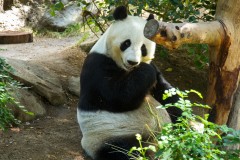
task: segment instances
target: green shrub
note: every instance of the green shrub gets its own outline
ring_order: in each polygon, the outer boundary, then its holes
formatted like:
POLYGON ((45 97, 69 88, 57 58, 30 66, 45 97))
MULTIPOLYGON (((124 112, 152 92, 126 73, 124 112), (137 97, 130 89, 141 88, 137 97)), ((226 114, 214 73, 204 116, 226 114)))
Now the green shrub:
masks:
POLYGON ((209 48, 207 44, 186 44, 188 45, 183 45, 183 46, 179 48, 180 52, 184 52, 189 54, 188 55, 193 57, 194 62, 195 66, 199 69, 205 68, 209 66, 209 58, 208 54, 209 52, 209 48))
POLYGON ((82 25, 80 23, 76 23, 76 24, 69 25, 63 32, 54 31, 42 28, 43 29, 34 29, 34 34, 38 36, 38 37, 42 37, 59 38, 66 37, 77 36, 81 34, 82 30, 82 25))
POLYGON ((18 82, 12 79, 9 75, 9 71, 11 71, 13 70, 11 66, 6 63, 4 59, 0 58, 0 130, 5 130, 15 124, 19 124, 21 122, 15 118, 12 111, 8 106, 11 104, 15 104, 14 106, 18 107, 18 109, 20 109, 26 113, 31 115, 34 113, 29 112, 22 106, 17 102, 16 102, 11 93, 13 87, 21 87, 21 84, 18 82))
MULTIPOLYGON (((239 150, 230 150, 226 151, 225 148, 227 146, 240 143, 240 131, 236 131, 226 126, 220 126, 213 123, 207 121, 208 115, 203 118, 192 113, 192 107, 197 106, 197 107, 210 108, 206 105, 197 103, 193 103, 188 100, 187 99, 189 93, 195 93, 202 98, 201 94, 194 90, 187 91, 183 92, 175 89, 170 90, 165 92, 164 99, 172 95, 177 94, 181 97, 179 101, 173 105, 183 110, 182 116, 178 118, 178 122, 174 124, 171 123, 164 125, 159 133, 155 134, 154 138, 156 143, 152 144, 147 147, 134 147, 129 151, 129 155, 135 159, 142 160, 147 160, 151 158, 145 156, 146 151, 150 150, 155 153, 155 159, 168 160, 186 160, 190 159, 195 160, 209 160, 232 159, 239 159, 239 150), (140 153, 137 155, 132 153, 135 152, 140 153)), ((157 107, 160 109, 169 107, 174 104, 169 104, 167 105, 157 107)), ((137 133, 137 139, 141 145, 141 136, 137 133)))

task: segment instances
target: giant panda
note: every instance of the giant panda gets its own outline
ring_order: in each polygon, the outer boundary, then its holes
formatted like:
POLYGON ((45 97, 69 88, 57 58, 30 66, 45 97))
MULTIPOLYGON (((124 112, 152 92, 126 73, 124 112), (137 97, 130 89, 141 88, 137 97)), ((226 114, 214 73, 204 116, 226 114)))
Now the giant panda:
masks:
POLYGON ((83 137, 82 136, 81 144, 86 153, 94 160, 128 160, 127 152, 131 147, 139 145, 134 134, 140 133, 146 142, 150 136, 149 130, 156 131, 160 125, 171 121, 170 116, 173 122, 182 112, 173 106, 168 110, 170 118, 165 110, 160 111, 155 108, 161 104, 174 103, 179 99, 176 95, 163 101, 162 96, 165 90, 173 87, 164 79, 161 73, 152 62, 155 52, 155 43, 145 38, 143 32, 147 20, 152 19, 152 15, 146 20, 140 17, 128 15, 126 7, 120 6, 115 9, 113 16, 115 20, 112 24, 92 48, 85 60, 83 65, 80 77, 80 95, 77 113, 77 117, 83 137))

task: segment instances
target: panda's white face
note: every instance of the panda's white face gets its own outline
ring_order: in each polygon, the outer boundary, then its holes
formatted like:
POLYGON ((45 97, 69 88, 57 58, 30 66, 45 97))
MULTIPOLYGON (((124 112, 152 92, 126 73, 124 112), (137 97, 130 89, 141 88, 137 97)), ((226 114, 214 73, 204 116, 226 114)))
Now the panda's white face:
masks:
POLYGON ((153 58, 154 58, 155 48, 155 43, 145 38, 143 34, 143 30, 145 25, 147 21, 139 17, 129 16, 125 19, 120 21, 115 21, 109 29, 109 35, 107 41, 107 52, 115 61, 120 67, 126 70, 128 70, 132 68, 137 66, 140 62, 143 62, 150 63, 153 58))
POLYGON ((100 53, 105 54, 110 57, 116 62, 118 66, 125 70, 130 70, 140 64, 140 62, 150 63, 154 57, 155 49, 156 44, 144 37, 143 33, 144 27, 147 21, 142 18, 134 16, 128 16, 122 20, 116 20, 104 34, 94 46, 90 52, 96 52, 100 53))

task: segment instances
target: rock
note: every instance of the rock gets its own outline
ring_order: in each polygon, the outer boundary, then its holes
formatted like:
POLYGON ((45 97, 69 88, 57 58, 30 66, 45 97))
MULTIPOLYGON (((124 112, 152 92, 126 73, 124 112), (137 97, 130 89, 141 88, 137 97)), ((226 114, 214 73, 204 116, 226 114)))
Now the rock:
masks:
POLYGON ((80 94, 80 77, 70 77, 68 80, 68 88, 70 92, 71 93, 77 96, 81 95, 80 94))
MULTIPOLYGON (((20 2, 16 0, 13 0, 17 2, 15 2, 7 9, 0 8, 0 27, 0 31, 5 31, 9 30, 13 31, 17 31, 28 26, 31 26, 36 28, 36 26, 40 25, 39 23, 45 12, 49 12, 49 10, 47 10, 47 5, 45 5, 50 3, 50 0, 40 0, 36 1, 28 0, 20 0, 20 2)), ((2 2, 0 1, 0 7, 2 2)), ((8 0, 4 0, 9 3, 8 0)))
POLYGON ((97 42, 98 38, 88 38, 88 39, 80 44, 80 48, 85 52, 88 53, 96 42, 97 42))
POLYGON ((24 5, 19 4, 19 5, 17 8, 16 6, 12 6, 11 10, 8 10, 3 13, 0 13, 0 31, 9 30, 17 30, 21 29, 21 28, 26 26, 26 20, 30 12, 31 8, 31 7, 24 5))
POLYGON ((75 24, 81 22, 82 18, 82 9, 75 3, 71 3, 67 5, 66 5, 63 10, 59 11, 55 11, 56 15, 54 16, 51 15, 49 10, 46 11, 40 21, 39 25, 43 28, 45 28, 56 31, 63 31, 70 25, 75 24))
POLYGON ((12 106, 11 107, 14 113, 15 117, 23 122, 28 121, 30 121, 46 114, 46 111, 43 104, 39 98, 37 96, 32 93, 27 89, 19 88, 21 89, 14 89, 14 94, 12 94, 16 101, 17 102, 19 102, 21 106, 24 106, 27 111, 34 113, 34 115, 31 115, 27 114, 17 107, 16 105, 12 106))
POLYGON ((30 12, 28 15, 28 16, 25 20, 27 25, 32 27, 33 28, 37 29, 39 25, 40 27, 41 25, 41 20, 43 16, 45 13, 46 12, 48 11, 46 6, 42 5, 35 1, 33 1, 30 12))
MULTIPOLYGON (((47 29, 57 31, 63 31, 70 25, 80 23, 82 22, 82 8, 78 5, 76 1, 70 0, 64 0, 60 1, 64 4, 63 10, 55 11, 56 15, 52 16, 49 9, 50 5, 58 1, 50 0, 40 0, 36 1, 30 0, 13 0, 17 2, 12 3, 8 0, 10 4, 7 10, 0 6, 0 26, 0 31, 12 30, 13 31, 20 30, 25 27, 30 26, 36 29, 47 29)), ((97 14, 98 10, 92 2, 86 9, 93 14, 97 14)), ((91 2, 91 0, 87 0, 87 2, 91 2)), ((2 4, 1 0, 0 1, 0 5, 2 4)))
POLYGON ((14 78, 29 87, 32 87, 32 90, 49 101, 51 105, 63 105, 66 101, 67 99, 65 94, 62 88, 61 82, 58 76, 54 72, 50 72, 50 70, 49 69, 39 65, 33 63, 29 61, 18 60, 12 59, 6 59, 7 63, 11 65, 14 69, 15 70, 12 74, 14 78))

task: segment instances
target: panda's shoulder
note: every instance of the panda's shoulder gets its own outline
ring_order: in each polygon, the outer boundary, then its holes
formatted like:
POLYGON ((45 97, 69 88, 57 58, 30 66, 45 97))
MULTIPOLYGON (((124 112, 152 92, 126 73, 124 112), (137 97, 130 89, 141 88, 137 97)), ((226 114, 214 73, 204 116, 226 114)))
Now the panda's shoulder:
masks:
POLYGON ((103 72, 111 72, 120 70, 116 63, 113 59, 109 57, 104 54, 101 54, 96 52, 92 52, 87 56, 83 65, 82 72, 87 71, 87 72, 92 74, 96 72, 102 73, 103 72))
POLYGON ((106 55, 95 52, 93 52, 89 54, 88 55, 85 60, 85 64, 87 65, 94 66, 105 64, 112 64, 115 62, 110 58, 106 56, 106 55))
POLYGON ((93 62, 97 63, 101 63, 101 62, 106 60, 107 59, 109 58, 103 54, 101 54, 96 52, 92 52, 88 54, 86 58, 85 62, 92 63, 93 62))

